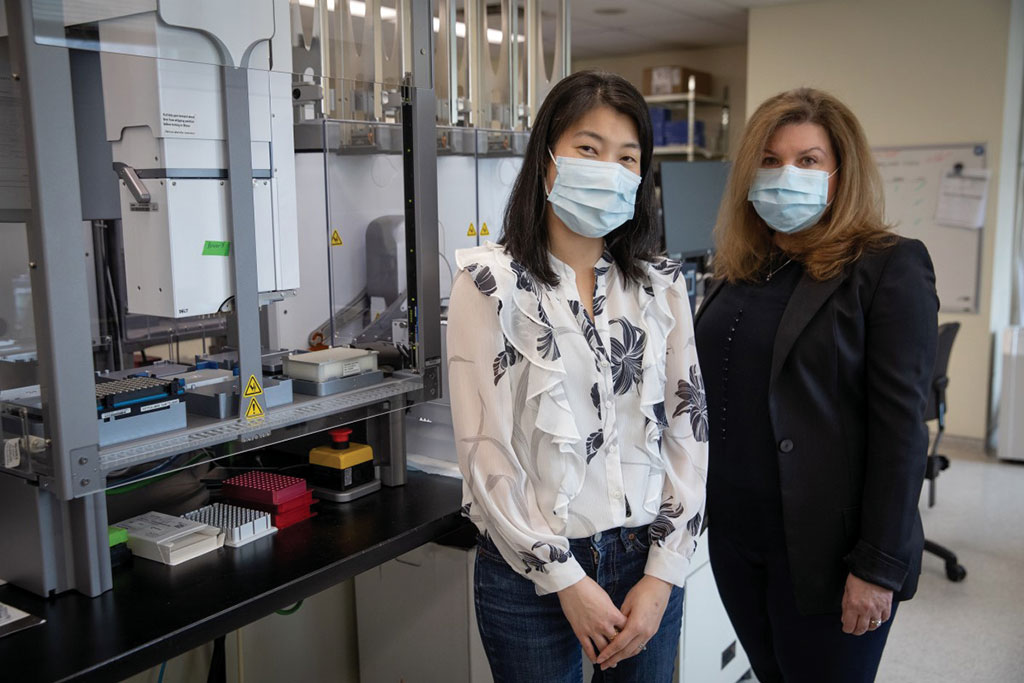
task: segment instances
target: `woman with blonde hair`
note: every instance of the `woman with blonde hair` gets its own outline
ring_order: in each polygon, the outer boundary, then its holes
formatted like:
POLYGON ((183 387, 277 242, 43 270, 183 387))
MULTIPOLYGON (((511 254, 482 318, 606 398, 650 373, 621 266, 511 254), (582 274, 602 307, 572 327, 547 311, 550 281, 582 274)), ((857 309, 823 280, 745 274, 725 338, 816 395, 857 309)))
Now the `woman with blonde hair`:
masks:
POLYGON ((931 262, 923 243, 894 236, 884 221, 881 182, 863 131, 852 111, 828 93, 804 88, 779 94, 763 103, 750 119, 736 157, 716 228, 715 281, 696 316, 696 341, 704 377, 710 432, 707 517, 712 565, 724 603, 760 682, 873 681, 897 604, 914 596, 921 564, 923 533, 917 506, 926 464, 927 433, 922 419, 934 364, 938 307, 931 262))

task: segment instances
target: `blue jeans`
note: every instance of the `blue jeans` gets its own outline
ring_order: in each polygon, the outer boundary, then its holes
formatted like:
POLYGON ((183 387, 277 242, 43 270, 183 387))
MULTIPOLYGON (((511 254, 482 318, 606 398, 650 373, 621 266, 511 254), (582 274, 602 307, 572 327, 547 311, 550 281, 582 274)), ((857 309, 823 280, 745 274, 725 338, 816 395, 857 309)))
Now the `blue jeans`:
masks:
MULTIPOLYGON (((512 570, 489 539, 481 538, 478 545, 474 581, 476 612, 482 642, 496 683, 582 683, 582 648, 562 610, 557 594, 538 596, 533 582, 512 570)), ((621 606, 628 592, 643 576, 649 548, 647 527, 618 528, 586 538, 570 540, 571 551, 588 576, 604 588, 616 606, 621 606)), ((596 682, 671 683, 680 637, 684 589, 674 586, 659 631, 646 643, 646 650, 603 672, 596 668, 592 680, 596 682)))

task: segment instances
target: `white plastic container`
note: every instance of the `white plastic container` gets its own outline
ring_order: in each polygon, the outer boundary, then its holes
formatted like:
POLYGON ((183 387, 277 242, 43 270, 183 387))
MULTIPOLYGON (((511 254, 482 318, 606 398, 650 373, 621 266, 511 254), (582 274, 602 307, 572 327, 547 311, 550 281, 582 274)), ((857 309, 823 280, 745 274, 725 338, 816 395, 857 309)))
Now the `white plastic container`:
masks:
POLYGON ((318 351, 291 355, 284 359, 283 364, 284 375, 295 379, 316 382, 323 382, 333 379, 356 375, 377 370, 378 366, 378 352, 374 351, 341 347, 318 351))

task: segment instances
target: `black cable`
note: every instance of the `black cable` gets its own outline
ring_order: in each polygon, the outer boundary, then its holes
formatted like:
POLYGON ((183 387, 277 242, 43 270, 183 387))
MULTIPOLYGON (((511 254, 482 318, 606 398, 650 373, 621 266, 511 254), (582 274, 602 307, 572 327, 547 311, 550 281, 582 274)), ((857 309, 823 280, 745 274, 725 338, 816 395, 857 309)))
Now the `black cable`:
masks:
POLYGON ((100 235, 99 243, 102 249, 101 257, 106 281, 105 293, 110 300, 111 311, 113 315, 115 331, 114 343, 117 361, 114 369, 124 370, 124 356, 123 341, 125 334, 120 315, 120 308, 113 283, 111 265, 105 235, 100 235))

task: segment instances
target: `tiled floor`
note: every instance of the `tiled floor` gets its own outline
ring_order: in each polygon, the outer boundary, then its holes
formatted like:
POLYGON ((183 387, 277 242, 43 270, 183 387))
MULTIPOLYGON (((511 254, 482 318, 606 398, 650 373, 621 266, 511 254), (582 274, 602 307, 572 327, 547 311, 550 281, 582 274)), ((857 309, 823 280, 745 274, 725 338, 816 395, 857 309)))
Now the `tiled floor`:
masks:
POLYGON ((947 581, 942 560, 926 554, 918 595, 900 607, 878 675, 878 683, 955 683, 1024 682, 1024 463, 1006 463, 984 455, 979 445, 947 438, 940 450, 951 458, 951 466, 939 477, 937 506, 928 509, 922 497, 922 513, 927 537, 955 551, 969 574, 962 584, 947 581))

